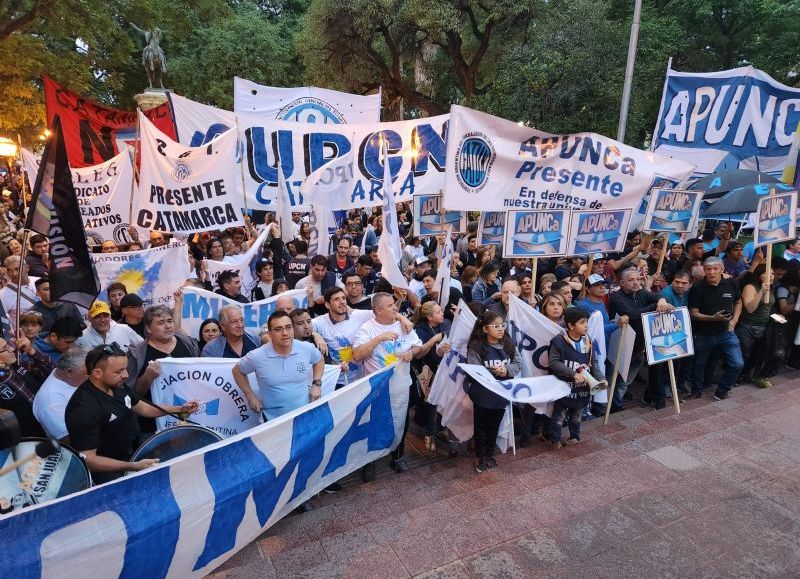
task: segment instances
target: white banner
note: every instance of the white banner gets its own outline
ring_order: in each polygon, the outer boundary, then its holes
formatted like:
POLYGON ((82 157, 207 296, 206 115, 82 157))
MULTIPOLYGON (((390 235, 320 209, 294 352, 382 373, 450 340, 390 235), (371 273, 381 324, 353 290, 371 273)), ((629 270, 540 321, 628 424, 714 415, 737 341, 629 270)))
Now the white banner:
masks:
POLYGON ((786 165, 793 135, 800 121, 800 89, 783 85, 762 71, 748 66, 719 72, 686 73, 668 69, 658 119, 653 137, 653 149, 656 153, 686 160, 696 166, 696 175, 700 176, 724 170, 740 168, 772 173, 779 178, 786 165))
POLYGON ((477 232, 477 245, 503 245, 506 219, 505 212, 500 211, 496 212, 491 211, 481 212, 477 232))
POLYGON ((0 517, 0 540, 3 566, 22 578, 62 579, 72 577, 105 579, 111 577, 204 577, 302 503, 350 473, 390 452, 401 439, 408 408, 408 381, 393 380, 394 367, 389 367, 343 388, 331 395, 243 433, 173 460, 80 493, 0 517))
POLYGON ((587 211, 573 211, 570 223, 569 241, 566 251, 566 255, 586 255, 598 252, 602 253, 619 252, 623 251, 629 227, 632 211, 627 210, 587 211))
MULTIPOLYGON (((265 228, 259 235, 247 251, 243 254, 227 257, 228 261, 204 260, 208 268, 208 274, 213 287, 217 289, 217 281, 219 276, 223 271, 230 270, 238 272, 241 280, 242 286, 241 292, 245 297, 250 298, 250 293, 257 283, 257 279, 255 273, 255 262, 262 254, 263 250, 263 246, 269 234, 269 228, 265 228)), ((278 273, 276 272, 276 280, 278 273)))
POLYGON ((615 366, 622 339, 624 332, 624 343, 622 343, 623 349, 618 369, 611 372, 618 371, 621 377, 627 382, 631 363, 633 355, 633 350, 636 336, 636 332, 631 327, 629 323, 621 326, 612 333, 609 342, 607 352, 607 359, 611 364, 612 368, 615 366))
POLYGON ((654 186, 674 187, 690 175, 694 165, 639 150, 604 136, 593 133, 555 135, 453 104, 448 137, 446 183, 444 190, 445 208, 453 210, 498 211, 512 209, 550 209, 563 208, 591 210, 638 207, 645 194, 654 186))
POLYGON ((277 188, 277 158, 285 172, 292 206, 301 206, 305 203, 300 194, 300 186, 307 177, 328 163, 353 151, 355 159, 349 171, 328 175, 324 171, 317 174, 324 183, 333 183, 347 191, 342 196, 347 203, 329 204, 332 209, 360 208, 381 205, 384 173, 380 142, 381 137, 387 141, 396 202, 411 201, 414 193, 440 191, 444 185, 445 143, 448 115, 406 121, 350 125, 324 125, 280 121, 258 113, 237 113, 239 131, 246 153, 244 184, 248 208, 273 211, 277 188))
POLYGON ((183 234, 195 232, 214 231, 244 224, 242 212, 241 173, 236 157, 237 131, 232 129, 216 137, 208 144, 198 147, 191 147, 175 142, 156 128, 143 114, 139 111, 141 161, 139 177, 139 192, 134 198, 134 221, 137 226, 147 229, 183 234))
POLYGON ((107 289, 110 284, 117 282, 124 284, 128 292, 137 294, 144 302, 146 306, 159 305, 172 305, 174 292, 184 284, 190 273, 187 245, 175 242, 158 248, 127 252, 90 254, 96 269, 102 289, 98 299, 108 302, 107 289))
POLYGON ((497 380, 485 366, 460 363, 459 367, 480 384, 495 394, 504 398, 511 402, 539 405, 548 404, 569 395, 571 390, 568 384, 551 375, 545 375, 537 377, 519 378, 514 378, 503 380, 497 380))
POLYGON ((510 296, 508 322, 508 330, 521 356, 522 369, 521 377, 537 377, 549 374, 549 348, 551 339, 565 332, 562 328, 545 317, 532 307, 515 296, 510 296))
MULTIPOLYGON (((589 338, 594 342, 594 355, 599 367, 605 376, 606 345, 604 321, 601 313, 595 310, 589 317, 589 331, 588 329, 589 338)), ((608 389, 604 389, 592 395, 594 402, 605 404, 607 400, 608 389)))
POLYGON ((387 280, 394 287, 408 289, 408 283, 400 269, 402 249, 395 199, 390 174, 390 167, 387 156, 386 147, 384 147, 384 159, 383 200, 383 231, 378 241, 377 254, 381 264, 381 277, 387 280))
POLYGON ((186 334, 194 338, 198 337, 200 327, 203 321, 209 318, 218 319, 219 308, 229 305, 235 305, 242 308, 244 320, 245 330, 257 336, 259 330, 266 322, 270 314, 275 311, 278 297, 285 296, 292 298, 296 308, 303 309, 308 308, 306 290, 290 290, 281 294, 262 300, 245 304, 240 303, 213 292, 198 288, 188 286, 183 289, 183 304, 180 312, 181 328, 186 334))
MULTIPOLYGON (((162 406, 181 405, 195 399, 199 404, 198 412, 189 416, 190 420, 215 431, 225 438, 239 434, 261 423, 261 414, 252 412, 249 407, 245 396, 240 390, 233 377, 231 369, 238 359, 200 358, 167 358, 160 360, 161 374, 151 385, 151 401, 162 406)), ((156 419, 158 431, 178 425, 177 420, 171 416, 164 416, 156 419)), ((251 375, 251 385, 257 393, 258 389, 254 375, 251 375)))
POLYGON ((200 103, 168 91, 167 96, 171 103, 179 143, 192 147, 198 147, 208 143, 218 136, 231 129, 236 127, 236 117, 233 112, 200 103))
POLYGON ((381 94, 359 95, 315 87, 273 87, 261 85, 246 79, 234 77, 234 109, 235 113, 248 112, 257 112, 268 118, 296 122, 322 124, 371 123, 380 121, 381 94))

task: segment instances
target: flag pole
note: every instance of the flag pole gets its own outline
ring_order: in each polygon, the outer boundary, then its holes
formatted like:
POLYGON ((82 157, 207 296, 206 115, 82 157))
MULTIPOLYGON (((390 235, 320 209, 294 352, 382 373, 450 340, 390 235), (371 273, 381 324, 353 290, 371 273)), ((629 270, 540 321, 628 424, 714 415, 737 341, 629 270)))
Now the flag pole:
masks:
MULTIPOLYGON (((15 339, 19 334, 20 330, 21 288, 23 273, 23 269, 25 265, 25 256, 28 243, 29 230, 27 229, 23 229, 23 236, 19 268, 16 291, 16 299, 15 320, 14 333, 15 339)), ((17 364, 19 364, 21 353, 18 348, 16 352, 17 360, 17 364)))
POLYGON ((21 137, 20 133, 17 133, 18 149, 22 179, 22 190, 23 212, 27 218, 26 179, 26 175, 25 164, 22 152, 22 144, 21 137))
POLYGON ((538 258, 535 257, 531 258, 532 274, 531 279, 532 277, 532 293, 535 299, 536 291, 537 280, 538 266, 538 258))
MULTIPOLYGON (((769 243, 766 247, 766 269, 767 281, 771 290, 772 281, 771 274, 772 262, 773 244, 769 243)), ((763 303, 768 304, 770 300, 770 291, 766 291, 764 295, 764 299, 763 303)), ((775 188, 770 188, 769 196, 775 196, 775 188)))
POLYGON ((628 112, 636 56, 641 12, 642 0, 635 0, 634 11, 629 42, 626 69, 617 135, 617 141, 624 142, 625 136, 628 112))

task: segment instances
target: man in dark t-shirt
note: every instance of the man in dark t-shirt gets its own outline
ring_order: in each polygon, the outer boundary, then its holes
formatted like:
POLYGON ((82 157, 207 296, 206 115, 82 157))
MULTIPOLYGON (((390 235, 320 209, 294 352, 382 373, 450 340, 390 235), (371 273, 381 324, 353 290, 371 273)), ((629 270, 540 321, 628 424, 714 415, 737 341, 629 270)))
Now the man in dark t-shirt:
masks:
POLYGON ((736 280, 722 278, 723 262, 717 257, 708 257, 703 263, 705 278, 692 286, 689 291, 688 304, 691 315, 695 354, 692 376, 692 391, 690 398, 700 398, 704 387, 706 366, 709 362, 712 352, 718 351, 724 362, 725 370, 715 393, 715 398, 719 400, 726 399, 744 365, 739 342, 734 330, 742 308, 741 294, 736 280))
MULTIPOLYGON (((139 429, 135 415, 152 419, 164 415, 161 411, 140 401, 132 390, 124 385, 128 375, 126 353, 114 345, 101 345, 87 353, 86 362, 88 378, 74 393, 65 409, 65 419, 71 446, 83 454, 95 484, 100 484, 122 476, 127 471, 140 471, 156 463, 158 459, 145 459, 135 462, 128 462, 139 439, 139 429)), ((193 401, 180 406, 168 406, 164 408, 169 412, 197 412, 197 402, 193 401)))

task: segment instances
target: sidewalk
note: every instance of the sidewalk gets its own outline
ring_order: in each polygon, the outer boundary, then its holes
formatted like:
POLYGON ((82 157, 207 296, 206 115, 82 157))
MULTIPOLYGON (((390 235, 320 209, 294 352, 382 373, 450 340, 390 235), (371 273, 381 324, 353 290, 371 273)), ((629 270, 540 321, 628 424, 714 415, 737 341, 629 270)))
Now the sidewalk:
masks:
POLYGON ((715 403, 710 396, 684 404, 678 417, 671 406, 658 412, 638 407, 614 415, 606 428, 600 418, 583 424, 583 443, 553 452, 537 441, 527 448, 498 458, 500 468, 478 475, 470 457, 427 456, 420 440, 410 435, 411 471, 398 476, 383 464, 374 483, 362 484, 357 476, 347 478, 343 492, 314 499, 312 512, 286 517, 213 573, 212 579, 376 577, 497 578, 520 577, 700 577, 800 577, 800 371, 773 378, 775 386, 767 391, 744 385, 733 390, 729 399, 715 403))

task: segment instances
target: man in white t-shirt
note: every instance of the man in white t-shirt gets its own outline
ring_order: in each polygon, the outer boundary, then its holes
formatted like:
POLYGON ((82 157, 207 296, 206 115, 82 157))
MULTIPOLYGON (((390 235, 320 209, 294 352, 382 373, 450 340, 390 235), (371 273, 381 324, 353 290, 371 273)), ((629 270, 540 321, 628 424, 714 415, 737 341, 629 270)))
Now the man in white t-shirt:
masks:
MULTIPOLYGON (((0 290, 0 301, 9 319, 14 320, 17 307, 17 283, 19 279, 20 256, 13 255, 5 258, 3 264, 7 271, 7 275, 10 281, 7 285, 0 290)), ((25 263, 23 271, 20 298, 20 313, 29 311, 38 300, 38 297, 33 282, 29 277, 27 264, 25 263)))
POLYGON ((65 412, 67 404, 77 389, 87 378, 85 362, 87 349, 73 347, 64 354, 60 359, 55 370, 50 374, 36 394, 32 407, 34 416, 49 436, 65 443, 68 432, 65 423, 65 412))
POLYGON ((114 322, 111 318, 111 311, 109 305, 105 302, 96 300, 88 311, 89 326, 83 331, 83 335, 76 342, 77 346, 82 347, 88 350, 100 345, 115 343, 126 353, 130 347, 143 341, 142 337, 126 324, 114 322))
MULTIPOLYGON (((395 376, 406 378, 409 388, 412 384, 409 361, 422 350, 422 342, 413 329, 409 331, 398 319, 399 315, 397 306, 391 294, 380 292, 373 295, 372 303, 374 319, 366 323, 357 331, 353 345, 353 358, 362 362, 366 374, 375 372, 395 362, 400 362, 395 369, 395 376)), ((408 416, 406 416, 405 429, 399 445, 392 453, 392 466, 396 472, 401 473, 409 469, 404 457, 404 440, 408 425, 408 416)), ((366 480, 374 480, 374 463, 366 466, 361 477, 366 480), (372 474, 367 468, 371 466, 372 474)))

